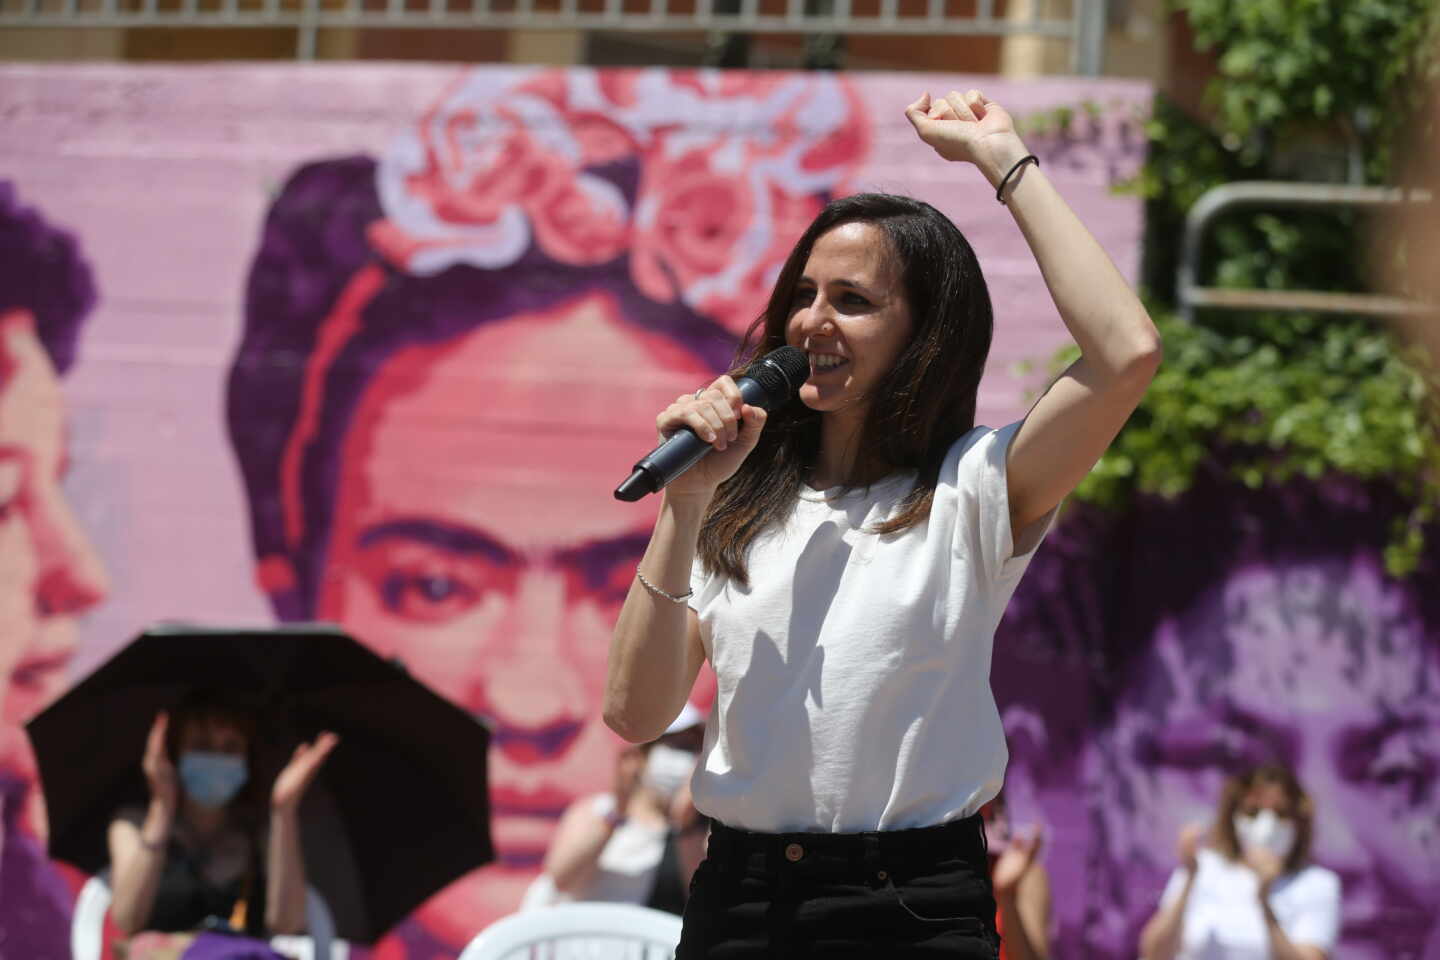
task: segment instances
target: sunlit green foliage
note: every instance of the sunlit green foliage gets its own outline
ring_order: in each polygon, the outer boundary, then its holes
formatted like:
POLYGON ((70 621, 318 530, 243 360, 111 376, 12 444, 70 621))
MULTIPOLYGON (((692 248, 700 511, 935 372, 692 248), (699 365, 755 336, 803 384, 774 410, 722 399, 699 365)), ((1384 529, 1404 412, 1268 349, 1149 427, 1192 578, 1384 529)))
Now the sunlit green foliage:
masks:
MULTIPOLYGON (((1146 200, 1147 226, 1144 287, 1165 341, 1165 363, 1137 413, 1075 496, 1080 500, 1118 507, 1137 492, 1174 496, 1186 491, 1200 470, 1223 469, 1251 488, 1334 474, 1393 483, 1414 504, 1410 515, 1396 522, 1386 563, 1397 575, 1414 568, 1428 527, 1440 516, 1440 382, 1371 318, 1209 311, 1187 326, 1174 315, 1174 281, 1186 211, 1207 189, 1230 180, 1295 178, 1305 173, 1303 150, 1313 143, 1337 156, 1353 177, 1384 183, 1397 145, 1408 141, 1407 121, 1435 67, 1433 0, 1179 0, 1201 47, 1215 51, 1219 69, 1210 91, 1212 115, 1200 121, 1161 99, 1148 123, 1149 160, 1131 188, 1146 200)), ((1217 223, 1203 257, 1203 284, 1235 288, 1362 290, 1368 273, 1366 228, 1353 213, 1324 214, 1277 211, 1238 213, 1217 223)))

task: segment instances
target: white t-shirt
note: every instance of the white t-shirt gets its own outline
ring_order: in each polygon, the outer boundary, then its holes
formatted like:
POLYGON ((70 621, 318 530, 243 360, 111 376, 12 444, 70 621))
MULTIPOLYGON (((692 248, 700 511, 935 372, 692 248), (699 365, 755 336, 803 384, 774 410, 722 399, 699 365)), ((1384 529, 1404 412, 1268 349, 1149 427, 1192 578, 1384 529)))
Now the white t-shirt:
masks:
MULTIPOLYGON (((655 884, 656 873, 663 857, 667 830, 663 825, 654 825, 627 820, 615 828, 597 860, 596 869, 586 890, 569 893, 558 890, 549 874, 541 873, 527 889, 519 909, 524 910, 576 901, 598 901, 644 905, 649 899, 655 884)), ((603 818, 616 810, 616 796, 610 793, 594 795, 591 799, 595 815, 603 818)))
POLYGON ((697 560, 691 583, 705 649, 719 682, 693 784, 696 808, 730 826, 756 831, 856 832, 930 826, 974 813, 1000 790, 1008 755, 989 681, 994 630, 1053 515, 1031 526, 1019 556, 1012 545, 1005 460, 1018 423, 999 430, 977 427, 955 442, 943 462, 928 521, 896 535, 878 536, 866 531, 893 511, 914 483, 910 472, 844 495, 805 489, 791 516, 758 536, 747 555, 749 587, 706 574, 697 560))
MULTIPOLYGON (((1202 849, 1198 851, 1196 879, 1184 912, 1181 948, 1176 960, 1268 960, 1270 954, 1264 919, 1258 900, 1258 876, 1244 864, 1231 861, 1212 849, 1202 849)), ((1317 947, 1333 956, 1340 927, 1340 880, 1334 872, 1312 864, 1274 881, 1268 901, 1278 923, 1293 944, 1317 947)), ((1185 871, 1178 867, 1168 882, 1160 903, 1163 909, 1180 896, 1185 882, 1185 871)))

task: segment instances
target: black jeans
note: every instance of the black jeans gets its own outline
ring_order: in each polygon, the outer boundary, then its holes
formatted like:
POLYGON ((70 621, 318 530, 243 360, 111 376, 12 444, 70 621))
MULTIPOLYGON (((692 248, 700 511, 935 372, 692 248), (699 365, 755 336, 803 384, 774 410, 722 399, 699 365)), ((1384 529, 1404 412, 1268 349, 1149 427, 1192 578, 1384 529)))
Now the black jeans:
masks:
POLYGON ((951 960, 996 960, 999 947, 982 822, 978 815, 931 828, 856 834, 763 834, 736 830, 717 823, 713 825, 707 855, 693 877, 677 960, 754 960, 758 958, 947 958, 951 960))

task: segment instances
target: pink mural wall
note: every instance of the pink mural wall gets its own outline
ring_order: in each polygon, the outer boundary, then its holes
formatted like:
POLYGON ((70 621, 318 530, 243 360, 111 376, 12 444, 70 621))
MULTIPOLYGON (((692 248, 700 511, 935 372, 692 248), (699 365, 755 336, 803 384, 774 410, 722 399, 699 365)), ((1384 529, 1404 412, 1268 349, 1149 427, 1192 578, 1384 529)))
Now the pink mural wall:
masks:
MULTIPOLYGON (((53 414, 47 438, 52 502, 64 505, 70 601, 6 621, 0 663, 22 663, 6 695, 1 764, 28 776, 18 723, 156 619, 259 624, 280 619, 333 619, 498 729, 490 759, 498 862, 443 891, 376 951, 387 958, 444 956, 520 901, 565 802, 608 786, 617 742, 597 718, 607 636, 653 515, 654 503, 618 504, 609 492, 652 441, 654 412, 724 369, 736 334, 756 315, 788 245, 829 196, 869 188, 930 200, 966 232, 982 262, 996 309, 995 341, 979 400, 979 421, 998 425, 1021 415, 1041 368, 1066 336, 1021 236, 978 174, 943 163, 916 141, 902 110, 920 92, 979 86, 1021 118, 1090 100, 1104 109, 1075 136, 1037 145, 1047 170, 1129 277, 1137 273, 1140 203, 1109 189, 1138 166, 1147 89, 1139 83, 951 76, 549 71, 381 65, 0 68, 0 175, 24 206, 73 239, 93 278, 94 304, 78 330, 78 356, 60 378, 15 319, 11 354, 31 356, 46 380, 14 421, 35 424, 41 407, 53 414), (40 402, 61 383, 63 406, 40 402)), ((40 579, 36 565, 3 570, 4 609, 31 607, 40 579)), ((32 803, 11 830, 32 835, 44 827, 32 803)))

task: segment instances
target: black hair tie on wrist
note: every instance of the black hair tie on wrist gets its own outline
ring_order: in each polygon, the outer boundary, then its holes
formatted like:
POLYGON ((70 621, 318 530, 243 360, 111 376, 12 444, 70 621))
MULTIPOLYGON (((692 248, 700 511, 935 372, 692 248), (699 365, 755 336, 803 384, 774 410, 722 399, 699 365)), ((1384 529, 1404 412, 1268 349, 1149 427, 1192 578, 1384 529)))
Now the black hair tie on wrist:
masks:
POLYGON ((1030 154, 1017 161, 1006 174, 997 188, 996 195, 997 201, 1003 205, 1006 203, 1003 194, 1006 187, 1017 172, 1027 163, 1033 163, 1038 167, 1041 163, 1036 155, 1030 154))

